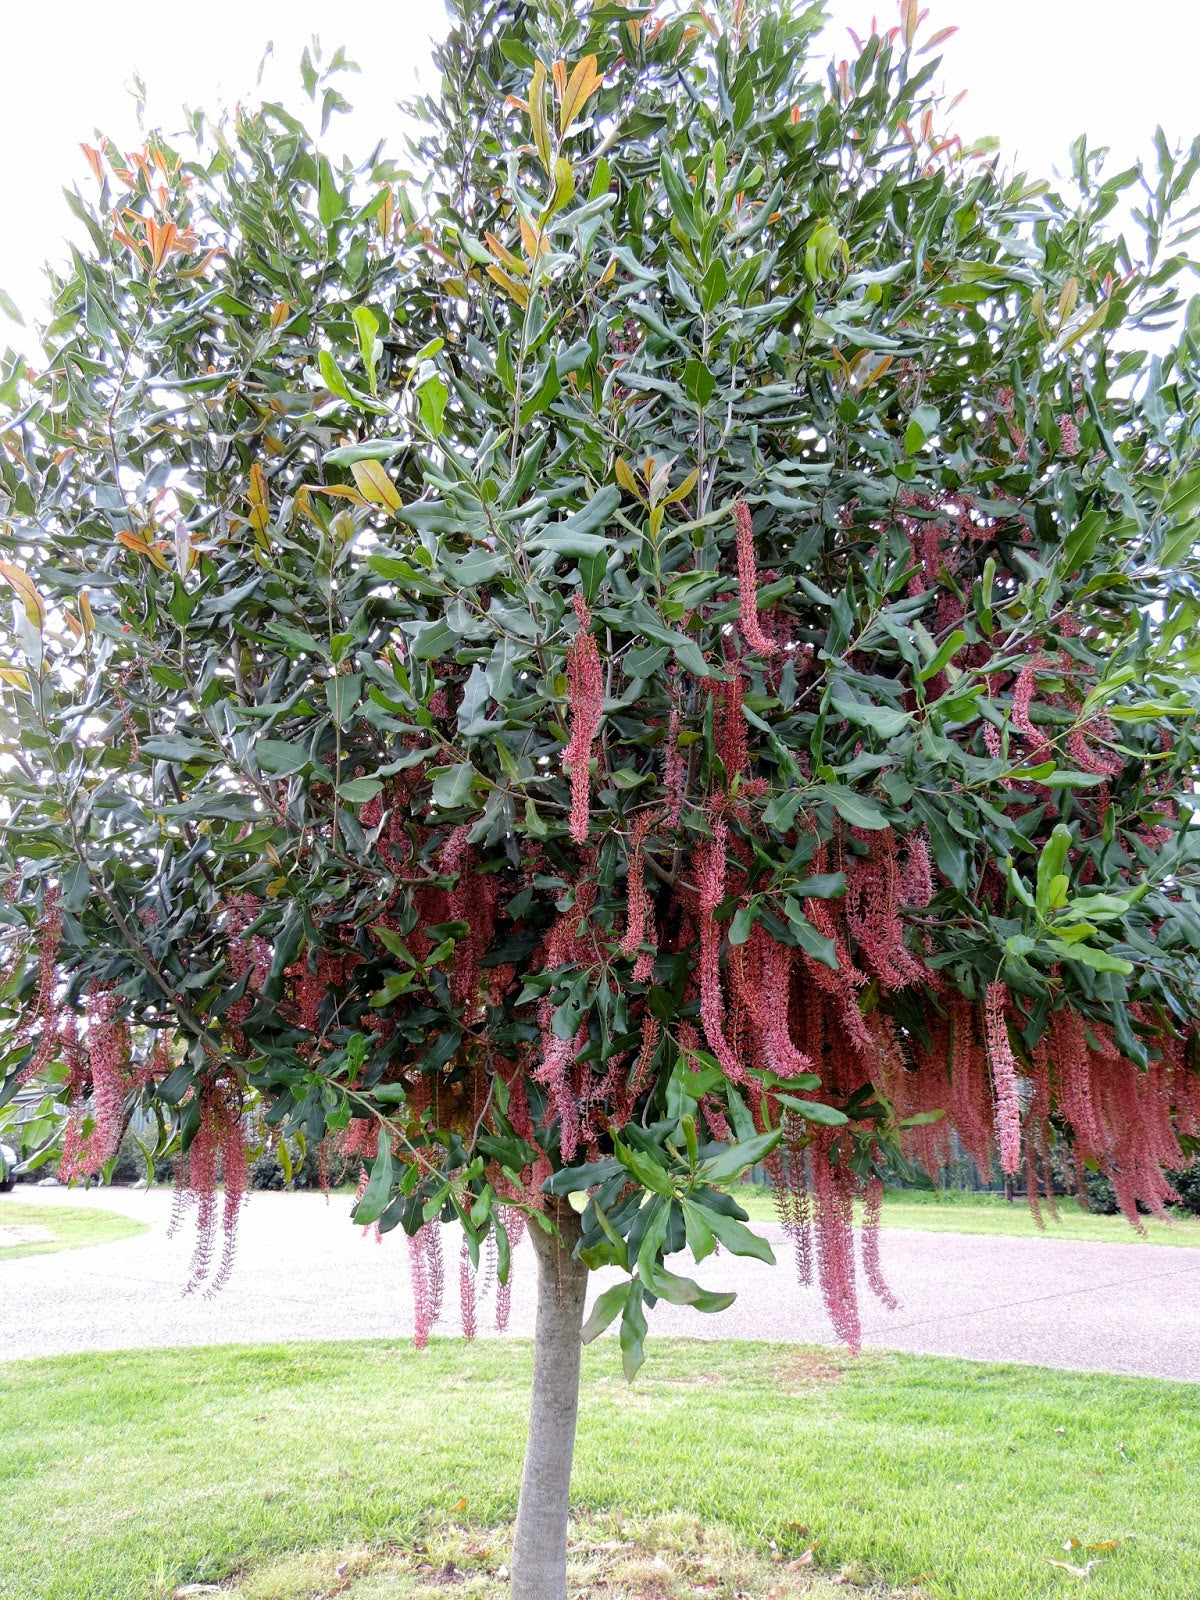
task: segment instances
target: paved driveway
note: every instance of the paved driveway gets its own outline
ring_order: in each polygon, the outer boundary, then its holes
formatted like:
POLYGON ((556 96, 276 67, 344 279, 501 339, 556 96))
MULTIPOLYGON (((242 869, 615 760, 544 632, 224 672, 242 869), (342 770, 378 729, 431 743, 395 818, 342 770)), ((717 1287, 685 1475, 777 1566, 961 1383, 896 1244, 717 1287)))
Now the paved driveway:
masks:
MULTIPOLYGON (((165 1238, 171 1200, 169 1192, 32 1190, 22 1186, 19 1197, 47 1205, 96 1205, 136 1215, 151 1224, 150 1234, 106 1245, 5 1262, 0 1251, 0 1359, 96 1350, 287 1340, 398 1337, 412 1330, 405 1241, 393 1233, 377 1245, 348 1222, 349 1199, 306 1194, 255 1193, 243 1214, 237 1262, 229 1287, 213 1298, 181 1296, 190 1252, 187 1237, 165 1238)), ((902 1308, 888 1313, 863 1286, 864 1343, 879 1348, 1200 1381, 1200 1251, 1145 1245, 968 1236, 887 1229, 882 1239, 884 1270, 902 1308)), ((696 1274, 706 1287, 735 1289, 740 1297, 730 1311, 715 1317, 664 1304, 652 1315, 652 1331, 703 1338, 743 1338, 835 1344, 817 1289, 797 1286, 782 1230, 764 1224, 781 1264, 776 1268, 725 1254, 705 1262, 696 1274)), ((511 1331, 532 1331, 535 1266, 527 1242, 516 1254, 511 1331)), ((456 1230, 447 1230, 447 1316, 437 1331, 458 1332, 456 1230)), ((480 1332, 492 1327, 491 1295, 481 1307, 480 1332)))

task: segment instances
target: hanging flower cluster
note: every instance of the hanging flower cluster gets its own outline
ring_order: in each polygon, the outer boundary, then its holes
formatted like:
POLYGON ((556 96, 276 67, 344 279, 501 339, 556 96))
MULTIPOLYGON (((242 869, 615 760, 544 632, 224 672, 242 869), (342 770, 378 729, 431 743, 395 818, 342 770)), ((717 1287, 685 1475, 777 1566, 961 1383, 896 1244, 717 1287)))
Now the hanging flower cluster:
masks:
POLYGON ((592 750, 602 721, 603 695, 602 669, 595 640, 590 630, 590 614, 582 596, 577 594, 572 602, 578 624, 576 634, 568 653, 570 724, 570 740, 563 754, 563 768, 570 778, 571 792, 570 833, 575 844, 583 844, 587 840, 592 750))
MULTIPOLYGON (((556 1166, 604 1160, 620 1130, 662 1115, 665 1078, 677 1062, 720 1077, 700 1095, 698 1115, 712 1140, 731 1141, 732 1095, 761 1130, 783 1129, 767 1167, 802 1282, 817 1278, 834 1327, 855 1348, 859 1342, 858 1271, 884 1305, 894 1305, 879 1259, 880 1171, 889 1137, 933 1173, 948 1157, 953 1132, 983 1172, 1022 1173, 1035 1209, 1051 1192, 1051 1153, 1063 1132, 1078 1183, 1086 1167, 1108 1172, 1128 1217, 1171 1203, 1163 1168, 1182 1164, 1181 1135, 1200 1136, 1200 1077, 1190 1064, 1191 1038, 1144 1006, 1133 1013, 1150 1065, 1133 1060, 1102 1016, 1052 1004, 1035 1028, 1027 998, 1001 976, 960 987, 947 973, 930 908, 955 886, 935 863, 924 824, 863 823, 794 806, 781 826, 767 820, 767 800, 778 791, 752 744, 755 696, 805 682, 818 666, 774 607, 761 611, 751 512, 740 498, 733 507, 740 630, 722 632, 719 663, 702 679, 672 668, 669 704, 624 799, 620 827, 594 827, 592 763, 603 719, 602 666, 587 603, 574 596, 574 628, 564 642, 571 735, 561 758, 566 836, 505 838, 429 805, 433 746, 421 734, 404 735, 405 762, 361 805, 356 822, 372 849, 380 888, 366 909, 310 932, 277 975, 272 901, 241 887, 218 900, 213 929, 231 995, 220 1020, 233 1053, 252 1058, 261 1029, 289 1029, 297 1059, 314 1069, 344 1047, 348 1027, 363 1037, 358 1065, 343 1074, 352 1114, 320 1147, 361 1165, 361 1203, 383 1125, 395 1163, 419 1167, 418 1199, 430 1192, 442 1138, 511 1137, 520 1143, 519 1168, 491 1154, 484 1169, 514 1246, 556 1166), (603 987, 622 993, 620 1020, 605 1036, 581 999, 603 987), (763 879, 764 860, 797 858, 796 893, 763 879), (670 1015, 653 996, 681 970, 670 1015), (830 1126, 820 1116, 828 1106, 867 1107, 830 1126), (431 1029, 448 1042, 434 1066, 425 1064, 431 1029)), ((25 1078, 61 1059, 69 1111, 61 1170, 67 1178, 96 1174, 115 1153, 127 1100, 149 1096, 171 1069, 171 1047, 161 1042, 135 1063, 130 1020, 115 988, 92 984, 84 1017, 61 1006, 56 977, 63 908, 54 885, 44 893, 36 982, 27 1007, 25 1078)), ((1111 721, 1083 710, 1087 689, 1066 652, 1038 637, 987 680, 994 702, 1007 701, 1008 758, 1031 769, 1010 781, 1006 803, 1014 817, 1043 811, 1051 794, 1035 772, 1056 751, 1100 784, 1076 805, 1080 881, 1095 867, 1080 847, 1106 827, 1115 787, 1130 780, 1111 721)), ((248 1164, 243 1081, 212 1061, 180 1106, 179 1206, 194 1205, 198 1230, 189 1288, 217 1289, 228 1277, 248 1164)), ((979 535, 978 509, 966 500, 905 494, 900 518, 915 561, 910 594, 940 584, 979 535)), ((425 1345, 442 1309, 446 1276, 439 1222, 407 1217, 417 1345, 425 1345)), ((463 1332, 475 1335, 480 1297, 495 1283, 497 1324, 507 1323, 512 1285, 464 1253, 458 1268, 463 1332)), ((1135 836, 1150 849, 1176 836, 1173 802, 1149 774, 1135 836)), ((442 741, 453 740, 464 676, 450 670, 428 699, 442 741)), ((974 892, 981 911, 1002 915, 1010 892, 1003 875, 989 865, 974 892)), ((976 734, 979 756, 998 756, 1002 735, 990 722, 976 734)), ((963 649, 963 666, 989 667, 1000 646, 963 649)), ((948 692, 952 662, 929 678, 930 692, 948 692)), ((951 630, 963 619, 958 601, 938 617, 951 630)))
POLYGON ((191 1142, 176 1161, 176 1198, 170 1231, 176 1231, 189 1204, 196 1210, 196 1236, 186 1293, 203 1289, 209 1296, 219 1291, 228 1280, 235 1260, 237 1225, 248 1181, 248 1154, 240 1086, 234 1081, 217 1077, 206 1080, 195 1101, 198 1114, 191 1142), (218 1230, 223 1240, 219 1258, 215 1257, 218 1230))
POLYGON ((53 1060, 59 1045, 60 1010, 57 991, 58 977, 57 965, 62 928, 61 889, 52 882, 47 887, 43 898, 38 939, 38 962, 36 992, 25 1023, 18 1036, 22 1041, 37 1031, 36 1045, 19 1075, 22 1084, 32 1081, 53 1060))
POLYGON ((197 1226, 191 1285, 208 1291, 228 1276, 248 1164, 259 1145, 361 1176, 353 1212, 368 1241, 407 1235, 417 1339, 427 1342, 456 1289, 442 1223, 464 1229, 457 1288, 465 1332, 508 1318, 510 1247, 569 1193, 583 1195, 581 1259, 629 1264, 622 1343, 633 1359, 642 1312, 677 1289, 665 1260, 739 1246, 738 1161, 765 1161, 796 1265, 851 1345, 861 1338, 860 1285, 890 1304, 878 1246, 882 1179, 907 1158, 935 1174, 953 1154, 1024 1187, 1035 1210, 1104 1171, 1130 1219, 1172 1203, 1167 1178, 1200 1136, 1195 460, 1200 402, 1189 345, 1142 358, 1135 335, 1187 278, 1186 252, 1116 273, 1096 194, 1048 201, 935 134, 936 107, 909 70, 919 7, 869 51, 873 120, 900 140, 868 138, 849 60, 822 103, 818 142, 847 161, 807 160, 814 85, 800 70, 813 7, 741 6, 701 29, 608 6, 563 6, 562 49, 586 58, 549 62, 536 7, 507 6, 491 31, 463 5, 421 183, 380 182, 376 156, 311 194, 320 155, 299 121, 247 111, 184 165, 157 135, 139 155, 88 149, 98 190, 59 299, 92 307, 43 374, 7 365, 0 473, 0 713, 0 1117, 19 1100, 62 1112, 64 1177, 104 1174, 130 1118, 152 1118, 197 1226), (750 61, 784 115, 735 116, 750 61), (660 164, 621 107, 645 102, 664 123, 660 164), (477 21, 490 42, 488 74, 458 72, 477 21), (95 394, 121 395, 98 429, 95 394))
POLYGON ((751 513, 745 501, 739 498, 735 503, 734 514, 737 529, 736 542, 741 625, 743 634, 749 648, 762 656, 773 656, 780 647, 765 635, 760 624, 758 609, 758 579, 751 513))
POLYGON ((64 1182, 77 1177, 94 1177, 117 1152, 124 1128, 123 1105, 130 1064, 129 1028, 119 1015, 117 998, 112 990, 92 985, 88 998, 86 1045, 80 1042, 76 1017, 72 1012, 64 1018, 61 1044, 72 1095, 59 1175, 64 1182), (89 1079, 91 1129, 85 1136, 81 1129, 88 1104, 89 1079))

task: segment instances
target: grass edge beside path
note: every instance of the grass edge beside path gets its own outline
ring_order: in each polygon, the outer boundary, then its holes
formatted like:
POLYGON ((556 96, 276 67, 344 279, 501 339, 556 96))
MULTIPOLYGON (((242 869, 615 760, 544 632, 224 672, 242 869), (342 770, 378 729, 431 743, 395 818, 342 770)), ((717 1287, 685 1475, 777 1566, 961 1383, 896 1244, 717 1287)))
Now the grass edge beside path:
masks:
MULTIPOLYGON (((1107 1546, 1086 1583, 1087 1600, 1181 1600, 1200 1566, 1200 1527, 1188 1508, 1200 1470, 1200 1410, 1194 1385, 900 1355, 848 1356, 790 1345, 652 1341, 646 1376, 627 1388, 611 1346, 586 1350, 574 1499, 580 1517, 659 1527, 684 1517, 717 1531, 752 1562, 813 1560, 818 1568, 939 1600, 1077 1600, 1077 1582, 1050 1562, 1075 1559, 1063 1546, 1107 1546)), ((514 1510, 528 1400, 530 1345, 517 1339, 474 1344, 436 1339, 425 1353, 387 1342, 213 1348, 66 1357, 0 1364, 0 1597, 24 1600, 168 1600, 176 1585, 261 1575, 286 1558, 321 1560, 350 1548, 415 1547, 455 1521, 485 1532, 506 1525, 514 1510)))
MULTIPOLYGON (((1200 1249, 1200 1217, 1178 1210, 1165 1222, 1150 1216, 1142 1218, 1146 1233, 1140 1235, 1122 1215, 1106 1215, 1085 1211, 1074 1198, 1058 1198, 1056 1219, 1043 1202, 1041 1229, 1022 1193, 1009 1203, 1002 1194, 953 1190, 889 1190, 885 1192, 881 1221, 884 1227, 923 1231, 1123 1244, 1151 1244, 1200 1249)), ((778 1215, 771 1191, 766 1185, 742 1185, 735 1196, 756 1222, 777 1221, 778 1215)))
POLYGON ((122 1213, 105 1209, 51 1205, 19 1200, 12 1195, 2 1195, 0 1199, 0 1227, 35 1227, 45 1229, 51 1237, 13 1245, 0 1244, 0 1267, 5 1261, 113 1242, 149 1232, 149 1224, 122 1213))

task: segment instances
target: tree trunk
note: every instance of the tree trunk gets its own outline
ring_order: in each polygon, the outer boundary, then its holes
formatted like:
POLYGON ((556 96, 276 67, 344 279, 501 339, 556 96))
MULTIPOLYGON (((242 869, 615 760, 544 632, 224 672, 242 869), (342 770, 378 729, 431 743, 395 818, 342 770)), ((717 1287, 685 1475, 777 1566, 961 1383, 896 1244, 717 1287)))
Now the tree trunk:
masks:
POLYGON ((550 1202, 562 1239, 548 1235, 536 1224, 529 1229, 538 1262, 538 1294, 530 1420, 513 1549, 511 1586, 512 1600, 566 1600, 566 1553, 570 1479, 577 1419, 582 1326, 588 1271, 571 1253, 580 1238, 579 1218, 565 1201, 550 1202))

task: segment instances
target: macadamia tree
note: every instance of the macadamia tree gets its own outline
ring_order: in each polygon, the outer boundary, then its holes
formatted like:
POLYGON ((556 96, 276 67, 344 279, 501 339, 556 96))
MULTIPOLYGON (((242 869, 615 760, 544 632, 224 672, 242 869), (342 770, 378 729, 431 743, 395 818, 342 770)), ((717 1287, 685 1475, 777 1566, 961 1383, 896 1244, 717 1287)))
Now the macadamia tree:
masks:
POLYGON ((44 372, 0 371, 0 540, 11 622, 1 662, 2 1094, 65 1110, 62 1174, 102 1174, 135 1107, 153 1116, 199 1217, 193 1283, 225 1278, 252 1140, 293 1140, 362 1160, 355 1220, 409 1236, 420 1344, 438 1312, 444 1275, 440 1221, 462 1224, 466 1316, 480 1249, 493 1249, 502 1286, 516 1238, 530 1230, 540 1274, 532 1421, 512 1570, 516 1600, 561 1600, 580 1344, 614 1322, 632 1375, 658 1299, 719 1311, 729 1302, 674 1268, 716 1248, 771 1259, 729 1190, 751 1163, 767 1164, 803 1278, 817 1276, 836 1329, 858 1343, 854 1201, 864 1199, 863 1275, 885 1297, 875 1235, 885 1162, 940 1163, 954 1129, 971 1156, 1049 1193, 1051 1145, 1111 1177, 1129 1219, 1172 1198, 1163 1171, 1197 1148, 1200 834, 1191 824, 1196 769, 1200 312, 1180 299, 1196 149, 1111 178, 1082 142, 1059 188, 1011 176, 949 134, 913 1, 825 79, 807 66, 816 7, 462 2, 412 148, 351 165, 324 152, 343 63, 305 54, 305 115, 269 103, 128 153, 101 139, 73 207, 88 237, 54 287, 44 372), (588 1269, 623 1269, 583 1323, 588 1269), (1138 205, 1131 232, 1111 227, 1125 194, 1138 205))

